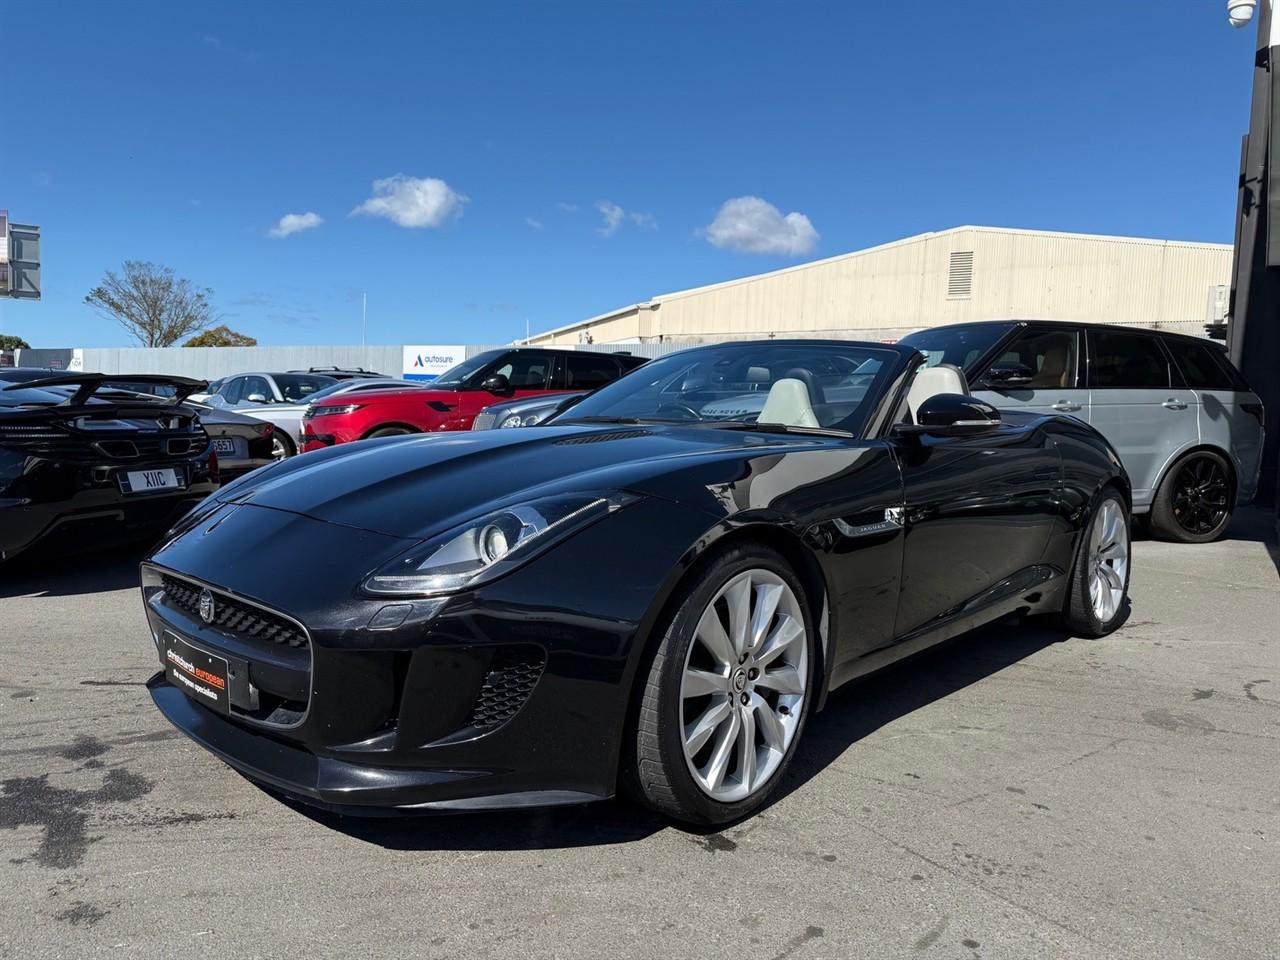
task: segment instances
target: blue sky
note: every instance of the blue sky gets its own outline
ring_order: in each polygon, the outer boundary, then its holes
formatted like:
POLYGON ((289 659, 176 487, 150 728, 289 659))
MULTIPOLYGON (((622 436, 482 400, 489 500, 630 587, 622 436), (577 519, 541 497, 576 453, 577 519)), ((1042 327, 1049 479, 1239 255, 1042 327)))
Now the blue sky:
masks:
POLYGON ((81 303, 102 273, 128 259, 155 260, 212 289, 225 322, 266 344, 359 343, 360 291, 368 291, 370 343, 501 342, 653 296, 964 223, 1230 242, 1240 137, 1246 128, 1254 31, 1230 29, 1221 0, 1137 0, 785 3, 118 3, 0 0, 0 28, 9 112, 0 146, 0 208, 43 227, 44 301, 3 304, 0 327, 40 346, 124 346, 125 333, 81 303))

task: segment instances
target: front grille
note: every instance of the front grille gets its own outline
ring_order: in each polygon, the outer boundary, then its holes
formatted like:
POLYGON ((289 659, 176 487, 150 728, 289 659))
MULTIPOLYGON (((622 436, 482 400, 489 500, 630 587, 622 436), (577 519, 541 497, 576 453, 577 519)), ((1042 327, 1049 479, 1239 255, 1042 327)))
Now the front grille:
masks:
POLYGON ((501 647, 494 655, 469 720, 470 726, 483 730, 491 729, 504 723, 516 714, 528 699, 545 666, 545 656, 541 648, 532 646, 501 647))
MULTIPOLYGON (((217 591, 210 591, 214 601, 214 614, 210 624, 248 642, 302 648, 309 646, 306 634, 292 621, 217 591)), ((197 619, 202 619, 199 612, 200 596, 204 588, 199 585, 165 574, 162 578, 164 594, 170 603, 197 619)))
POLYGON ((486 411, 482 411, 475 416, 472 429, 475 430, 487 430, 492 428, 496 420, 496 414, 486 411))
POLYGON ((566 438, 555 441, 555 445, 571 445, 604 442, 637 438, 649 436, 651 431, 641 430, 624 430, 599 433, 590 433, 566 438))

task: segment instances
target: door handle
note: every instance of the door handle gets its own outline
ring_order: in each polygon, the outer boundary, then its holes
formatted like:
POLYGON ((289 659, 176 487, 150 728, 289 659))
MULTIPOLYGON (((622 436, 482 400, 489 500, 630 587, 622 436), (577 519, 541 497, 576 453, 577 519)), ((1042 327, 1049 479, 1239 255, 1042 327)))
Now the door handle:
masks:
POLYGON ((1187 408, 1187 403, 1176 399, 1177 398, 1170 398, 1162 403, 1162 406, 1170 410, 1182 410, 1187 408))
POLYGON ((1074 412, 1081 409, 1081 404, 1064 400, 1061 400, 1051 405, 1053 410, 1061 412, 1074 412))

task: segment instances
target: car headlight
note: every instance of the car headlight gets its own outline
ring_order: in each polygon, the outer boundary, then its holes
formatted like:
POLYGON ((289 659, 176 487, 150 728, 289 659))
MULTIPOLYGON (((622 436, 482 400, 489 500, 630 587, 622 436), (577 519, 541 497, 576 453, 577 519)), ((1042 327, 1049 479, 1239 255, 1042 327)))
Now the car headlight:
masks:
POLYGON ((324 416, 350 414, 360 409, 365 405, 352 403, 352 404, 320 406, 314 406, 309 408, 306 415, 309 417, 319 417, 324 416))
POLYGON ((378 595, 434 596, 456 592, 496 579, 574 533, 639 498, 627 492, 571 494, 545 497, 491 512, 417 546, 367 577, 362 586, 366 592, 378 595))
POLYGON ((504 418, 498 425, 499 428, 505 428, 526 427, 535 425, 543 419, 546 414, 535 413, 522 416, 519 414, 513 413, 504 418))

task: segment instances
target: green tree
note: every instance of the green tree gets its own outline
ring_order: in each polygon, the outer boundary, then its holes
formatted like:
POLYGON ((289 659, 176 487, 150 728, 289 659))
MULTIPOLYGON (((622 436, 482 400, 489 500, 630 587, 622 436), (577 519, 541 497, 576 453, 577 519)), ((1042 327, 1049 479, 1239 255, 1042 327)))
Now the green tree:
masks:
POLYGON ((0 350, 4 350, 8 351, 22 349, 31 349, 30 345, 22 338, 15 335, 0 335, 0 350))
POLYGON ((176 278, 172 269, 148 262, 130 260, 124 263, 120 275, 109 270, 101 283, 86 295, 84 302, 96 308, 100 314, 116 321, 144 347, 169 347, 185 337, 207 328, 217 319, 211 305, 212 290, 198 287, 185 278, 176 278))
POLYGON ((257 346, 257 340, 251 336, 239 333, 231 329, 226 324, 222 324, 204 331, 186 341, 183 346, 190 347, 257 346))

